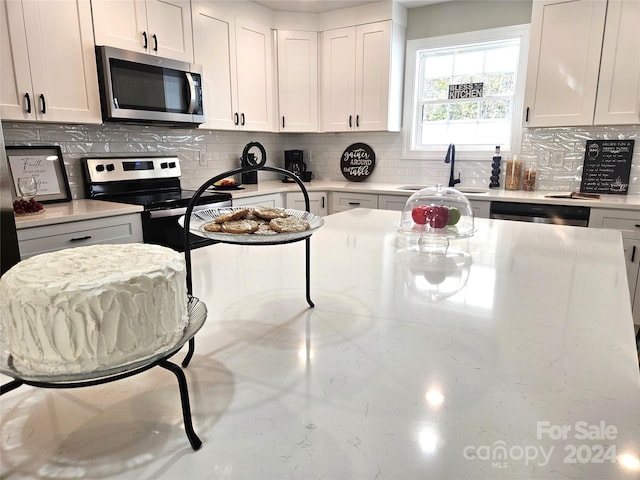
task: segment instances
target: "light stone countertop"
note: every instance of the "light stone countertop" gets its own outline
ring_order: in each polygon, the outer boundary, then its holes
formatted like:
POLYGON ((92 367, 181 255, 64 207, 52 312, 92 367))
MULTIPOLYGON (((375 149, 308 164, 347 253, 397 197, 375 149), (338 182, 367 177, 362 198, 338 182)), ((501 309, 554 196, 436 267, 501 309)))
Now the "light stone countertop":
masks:
POLYGON ((16 224, 16 228, 20 229, 77 221, 143 212, 143 206, 88 199, 81 199, 68 202, 45 204, 43 212, 35 215, 19 216, 15 217, 16 224))
MULTIPOLYGON (((379 479, 509 479, 637 479, 640 471, 640 380, 620 232, 610 230, 479 219, 474 237, 451 242, 449 260, 466 251, 470 256, 467 281, 459 283, 467 266, 455 267, 429 255, 410 256, 409 241, 393 232, 398 212, 358 209, 325 217, 325 224, 311 238, 311 309, 305 301, 305 242, 265 247, 219 244, 192 251, 194 292, 208 307, 208 320, 197 335, 195 355, 186 371, 195 430, 204 442, 201 451, 192 452, 184 432, 176 377, 160 367, 115 383, 63 391, 22 387, 2 396, 0 476, 26 478, 41 477, 43 471, 66 477, 136 479, 379 479), (431 301, 425 294, 459 287, 459 293, 431 301)), ((173 358, 180 363, 186 351, 173 358)))
MULTIPOLYGON (((509 191, 501 189, 490 189, 485 193, 466 193, 469 199, 476 201, 500 201, 565 205, 573 205, 604 208, 640 210, 640 195, 601 195, 600 200, 589 200, 545 197, 549 195, 567 194, 570 192, 544 191, 509 191)), ((308 191, 326 191, 349 192, 409 196, 415 192, 411 190, 403 190, 399 188, 406 185, 382 183, 314 180, 304 184, 308 191)), ((295 192, 300 190, 297 184, 270 180, 261 182, 256 185, 243 185, 244 189, 230 192, 234 198, 239 198, 261 194, 295 192)))
MULTIPOLYGON (((45 205, 45 212, 37 215, 16 218, 16 228, 18 229, 131 213, 141 212, 143 207, 99 200, 82 199, 69 202, 45 205)), ((640 218, 640 195, 602 195, 600 200, 581 200, 544 197, 549 194, 558 194, 563 192, 543 192, 507 191, 503 189, 491 190, 485 193, 470 193, 466 194, 471 201, 501 201, 571 205, 630 210, 637 210, 640 218)), ((350 192, 376 194, 397 195, 408 198, 414 191, 398 189, 401 185, 382 183, 314 180, 304 184, 308 191, 341 192, 350 192)), ((254 185, 242 185, 243 189, 227 191, 235 198, 240 198, 273 193, 301 192, 296 183, 286 183, 276 180, 267 180, 254 185)))

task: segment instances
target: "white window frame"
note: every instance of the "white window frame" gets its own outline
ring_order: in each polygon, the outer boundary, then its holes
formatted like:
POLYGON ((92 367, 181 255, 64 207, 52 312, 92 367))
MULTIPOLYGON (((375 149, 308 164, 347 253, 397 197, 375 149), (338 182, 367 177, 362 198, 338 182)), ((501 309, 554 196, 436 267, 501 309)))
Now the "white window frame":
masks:
MULTIPOLYGON (((418 70, 418 52, 422 50, 496 41, 520 37, 520 51, 512 116, 511 133, 511 148, 502 148, 502 154, 519 151, 522 139, 522 116, 527 60, 529 45, 529 24, 524 24, 478 31, 412 40, 407 41, 405 76, 405 87, 403 123, 403 146, 402 159, 443 161, 448 144, 435 144, 421 150, 413 149, 413 137, 415 126, 417 99, 416 85, 418 70)), ((488 154, 493 154, 496 145, 483 147, 464 145, 456 145, 456 160, 486 160, 488 154)))

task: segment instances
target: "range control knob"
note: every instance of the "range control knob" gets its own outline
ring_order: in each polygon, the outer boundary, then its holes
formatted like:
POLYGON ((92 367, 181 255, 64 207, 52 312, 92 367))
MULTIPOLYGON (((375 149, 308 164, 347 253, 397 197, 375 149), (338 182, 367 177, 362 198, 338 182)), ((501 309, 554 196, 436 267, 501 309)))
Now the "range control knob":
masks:
POLYGON ((107 164, 106 167, 107 171, 114 171, 115 169, 115 165, 113 164, 107 164))
POLYGON ((170 168, 174 168, 176 167, 176 163, 174 162, 170 162, 169 165, 170 168))
POLYGON ((102 172, 106 169, 105 168, 103 164, 98 164, 97 166, 96 164, 96 168, 95 166, 97 172, 102 172))
POLYGON ((160 165, 162 169, 164 169, 168 168, 168 163, 166 162, 162 162, 160 165))

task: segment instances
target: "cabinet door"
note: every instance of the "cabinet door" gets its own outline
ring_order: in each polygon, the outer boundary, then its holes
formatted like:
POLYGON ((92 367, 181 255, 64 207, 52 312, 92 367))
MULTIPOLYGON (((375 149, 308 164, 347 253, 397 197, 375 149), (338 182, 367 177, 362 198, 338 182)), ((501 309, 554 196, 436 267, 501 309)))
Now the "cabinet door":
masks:
POLYGON ((408 200, 409 196, 391 195, 384 195, 382 194, 378 196, 378 209, 384 210, 403 211, 407 200, 408 200))
MULTIPOLYGON (((307 192, 309 196, 309 212, 318 216, 324 216, 328 214, 327 205, 327 196, 326 192, 307 192)), ((300 192, 286 193, 286 208, 304 211, 306 210, 303 194, 300 192)))
POLYGON ((640 124, 640 35, 638 31, 640 24, 640 2, 636 0, 609 0, 608 5, 602 52, 599 81, 594 124, 599 125, 626 124, 640 124))
POLYGON ((6 0, 0 6, 0 117, 6 120, 35 120, 35 108, 27 45, 26 33, 22 11, 22 3, 18 0, 6 0))
POLYGON ((354 26, 322 32, 322 131, 334 132, 351 131, 355 125, 354 111, 355 105, 356 71, 355 65, 356 51, 356 32, 354 26))
POLYGON ((135 243, 143 241, 141 217, 138 213, 134 214, 118 215, 104 218, 62 223, 39 227, 17 229, 21 259, 27 258, 34 255, 73 247, 98 244, 108 244, 135 243))
POLYGON ((234 198, 232 201, 233 206, 263 206, 277 208, 284 208, 284 204, 282 194, 273 194, 267 194, 237 198, 238 199, 234 198))
POLYGON ((279 130, 285 132, 317 132, 318 104, 318 32, 289 31, 279 30, 277 43, 279 110, 279 130))
POLYGON ((238 113, 240 117, 240 128, 247 130, 260 131, 273 131, 273 98, 271 30, 269 26, 246 20, 236 18, 236 50, 238 113))
POLYGON ((227 13, 209 3, 193 2, 193 11, 194 55, 196 64, 200 64, 203 68, 203 98, 206 122, 199 128, 226 130, 235 130, 234 114, 238 111, 236 95, 235 36, 235 25, 233 15, 227 13))
POLYGON ((638 297, 638 292, 640 289, 638 283, 640 267, 640 241, 632 238, 626 238, 623 234, 623 246, 626 264, 628 284, 629 286, 634 324, 640 324, 640 309, 637 308, 640 303, 638 297))
POLYGON ((94 25, 95 41, 96 45, 107 45, 136 52, 149 53, 150 37, 147 28, 147 18, 145 0, 91 0, 94 25), (145 32, 146 34, 146 49, 145 46, 145 32))
POLYGON ((189 0, 146 0, 146 6, 150 53, 163 57, 191 62, 193 62, 193 45, 191 21, 191 6, 189 0))
POLYGON ((600 62, 600 58, 607 2, 588 0, 541 0, 533 2, 531 22, 531 36, 525 92, 525 111, 524 126, 529 127, 591 125, 593 120, 600 62))
POLYGON ((378 131, 387 129, 389 81, 391 34, 391 21, 364 25, 357 27, 356 36, 356 57, 355 66, 356 70, 355 95, 355 129, 362 131, 378 131))
POLYGON ((356 208, 363 208, 378 209, 378 195, 374 194, 347 192, 331 192, 331 214, 356 208))
POLYGON ((54 1, 23 1, 24 20, 26 31, 32 82, 37 120, 76 123, 102 123, 99 97, 90 5, 84 0, 62 0, 54 1))

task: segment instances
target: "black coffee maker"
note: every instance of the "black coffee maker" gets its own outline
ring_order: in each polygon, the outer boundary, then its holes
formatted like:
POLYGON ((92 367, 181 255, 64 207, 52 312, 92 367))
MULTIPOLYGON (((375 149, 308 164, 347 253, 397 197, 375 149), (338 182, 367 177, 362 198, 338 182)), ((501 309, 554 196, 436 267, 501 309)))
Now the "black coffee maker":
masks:
MULTIPOLYGON (((284 151, 285 165, 285 169, 287 170, 300 179, 302 180, 303 174, 306 170, 306 165, 303 160, 303 150, 288 150, 284 151)), ((283 178, 283 182, 294 182, 295 180, 290 177, 283 178)))
MULTIPOLYGON (((241 184, 257 184, 258 182, 257 171, 253 171, 245 172, 241 174, 241 184)), ((255 166, 257 162, 256 157, 254 153, 247 153, 246 157, 240 157, 241 167, 246 167, 255 166)))

